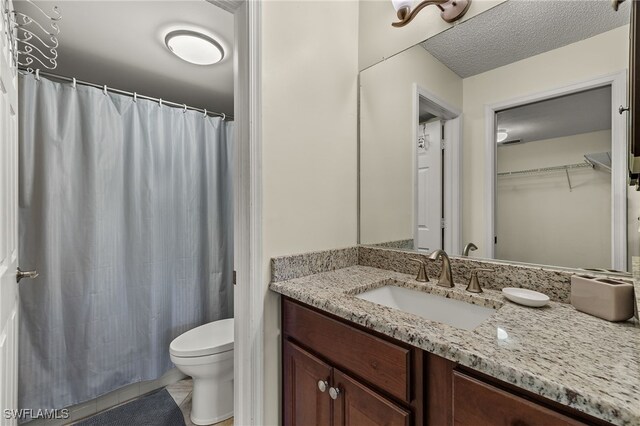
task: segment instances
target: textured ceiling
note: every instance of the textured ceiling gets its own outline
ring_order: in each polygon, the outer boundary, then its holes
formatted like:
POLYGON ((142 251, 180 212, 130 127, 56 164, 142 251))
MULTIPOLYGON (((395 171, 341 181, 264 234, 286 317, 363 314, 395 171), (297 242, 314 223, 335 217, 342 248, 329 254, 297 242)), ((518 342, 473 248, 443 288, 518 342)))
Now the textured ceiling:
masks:
MULTIPOLYGON (((233 53, 234 19, 231 13, 203 0, 85 1, 48 1, 38 0, 36 4, 49 11, 56 3, 62 13, 58 67, 54 73, 162 99, 233 115, 233 53), (171 53, 164 44, 164 36, 168 31, 180 28, 202 30, 218 39, 225 49, 225 57, 222 62, 209 66, 198 66, 183 61, 171 53)), ((24 1, 13 0, 17 10, 29 8, 24 1)))
POLYGON ((611 87, 607 86, 570 95, 505 110, 497 113, 497 128, 506 130, 508 134, 506 141, 518 141, 527 142, 555 138, 609 129, 611 128, 611 87))
POLYGON ((227 11, 232 13, 239 8, 244 0, 206 0, 209 2, 227 11))
POLYGON ((613 11, 610 0, 509 0, 493 8, 423 42, 422 46, 440 61, 462 78, 469 77, 493 69, 585 39, 629 23, 630 1, 623 3, 618 12, 613 11))

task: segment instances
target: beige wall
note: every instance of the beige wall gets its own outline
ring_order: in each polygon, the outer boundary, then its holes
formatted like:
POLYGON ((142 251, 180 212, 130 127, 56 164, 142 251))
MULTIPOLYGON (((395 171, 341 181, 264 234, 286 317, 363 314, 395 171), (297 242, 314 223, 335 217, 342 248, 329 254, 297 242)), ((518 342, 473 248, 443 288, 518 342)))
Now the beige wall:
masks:
MULTIPOLYGON (((398 31, 390 26, 395 14, 388 1, 360 3, 353 1, 270 1, 262 3, 262 50, 263 240, 265 302, 265 425, 280 424, 279 302, 277 296, 267 291, 270 258, 278 255, 348 246, 356 244, 356 182, 357 76, 358 70, 396 53, 448 27, 431 11, 423 11, 416 22, 398 31)), ((622 29, 616 33, 597 36, 603 40, 588 40, 596 50, 606 48, 607 59, 588 51, 577 60, 559 52, 546 53, 554 65, 541 70, 535 66, 538 56, 494 71, 496 75, 489 78, 483 74, 463 85, 465 97, 463 106, 469 108, 470 116, 465 131, 465 201, 477 202, 483 191, 482 142, 482 106, 487 98, 497 101, 626 67, 626 39, 620 40, 622 29), (533 80, 529 67, 536 70, 533 80)), ((456 79, 442 75, 445 86, 424 84, 426 88, 452 103, 459 105, 462 101, 459 89, 444 89, 456 79)), ((466 239, 481 235, 482 216, 477 219, 465 214, 466 239)), ((475 0, 467 17, 498 3, 475 0)), ((391 78, 386 66, 391 67, 395 63, 389 59, 380 72, 391 78)), ((389 128, 401 128, 391 118, 383 117, 389 128)), ((411 105, 411 92, 407 86, 406 96, 407 105, 411 105)), ((422 75, 431 83, 438 73, 422 75)), ((423 58, 433 68, 439 67, 423 58)), ((397 61, 411 60, 400 56, 397 61)))
POLYGON ((463 241, 473 241, 480 247, 475 256, 481 257, 485 255, 484 238, 484 226, 486 219, 483 213, 485 176, 484 105, 499 102, 564 86, 626 69, 628 65, 628 26, 624 26, 591 38, 468 78, 463 80, 463 112, 464 116, 463 145, 463 241))
POLYGON ((361 208, 361 244, 372 244, 413 238, 415 155, 416 146, 413 142, 414 92, 414 82, 454 107, 462 108, 462 80, 420 46, 414 47, 362 72, 360 78, 361 208))
POLYGON ((263 248, 265 275, 265 360, 265 425, 280 425, 279 299, 276 295, 267 291, 270 258, 280 255, 356 245, 357 227, 356 197, 357 191, 357 67, 358 3, 347 1, 265 1, 262 7, 262 66, 263 222, 263 248))
MULTIPOLYGON (((386 58, 390 57, 447 29, 452 26, 441 19, 439 11, 434 5, 420 12, 409 25, 399 28, 392 27, 391 23, 397 21, 396 13, 390 0, 359 0, 359 69, 362 70, 386 58)), ((466 14, 459 22, 466 20, 495 6, 506 0, 473 0, 466 14)))
MULTIPOLYGON (((595 267, 608 268, 611 264, 611 173, 603 170, 585 168, 569 171, 572 187, 570 192, 565 172, 557 172, 498 177, 496 197, 496 233, 498 237, 495 256, 499 259, 541 264, 561 265, 567 267, 595 267)), ((584 162, 584 154, 611 151, 611 131, 607 130, 514 145, 500 146, 497 151, 497 172, 524 170, 584 162)))

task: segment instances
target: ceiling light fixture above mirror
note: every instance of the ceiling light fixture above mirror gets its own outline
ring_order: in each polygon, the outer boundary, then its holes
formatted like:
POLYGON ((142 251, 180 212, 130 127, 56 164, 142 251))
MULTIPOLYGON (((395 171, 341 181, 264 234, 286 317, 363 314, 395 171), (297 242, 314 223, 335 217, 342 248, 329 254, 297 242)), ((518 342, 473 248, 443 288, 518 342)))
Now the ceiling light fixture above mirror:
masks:
POLYGON ((187 62, 198 65, 211 65, 220 62, 224 56, 224 50, 220 44, 212 38, 202 33, 188 30, 177 30, 168 33, 165 38, 165 43, 168 49, 179 58, 187 62))
POLYGON ((415 0, 391 0, 396 11, 399 21, 391 24, 395 27, 403 27, 413 20, 418 13, 424 8, 430 5, 436 5, 441 11, 441 16, 443 20, 449 23, 455 22, 463 16, 467 12, 472 0, 424 0, 418 4, 411 10, 415 0))

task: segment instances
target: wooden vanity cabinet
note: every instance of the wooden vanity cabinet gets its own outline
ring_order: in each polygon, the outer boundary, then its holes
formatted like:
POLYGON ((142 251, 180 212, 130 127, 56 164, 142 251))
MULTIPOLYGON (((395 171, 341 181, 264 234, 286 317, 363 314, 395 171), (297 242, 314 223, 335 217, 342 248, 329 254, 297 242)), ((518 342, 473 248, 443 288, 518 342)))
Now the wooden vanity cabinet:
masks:
POLYGON ((285 298, 282 305, 283 341, 283 420, 285 425, 298 426, 319 425, 365 425, 408 426, 422 423, 422 351, 388 341, 298 303, 285 298))
POLYGON ((501 425, 526 426, 543 425, 566 426, 573 426, 586 425, 584 423, 541 405, 496 387, 460 372, 453 371, 453 421, 455 425, 494 426, 501 425))
POLYGON ((284 297, 282 301, 283 353, 283 420, 285 426, 409 426, 413 425, 448 426, 547 426, 610 425, 603 421, 457 364, 448 360, 386 337, 284 297))
POLYGON ((283 415, 285 425, 307 425, 328 426, 332 425, 331 416, 331 400, 327 392, 332 376, 332 367, 290 342, 285 340, 283 344, 283 364, 284 380, 283 387, 285 391, 283 395, 284 408, 283 415), (318 384, 319 380, 327 383, 324 393, 320 391, 318 384))
POLYGON ((355 425, 388 426, 411 426, 411 412, 406 408, 387 399, 357 380, 338 370, 334 369, 333 382, 334 386, 339 389, 341 393, 333 403, 333 426, 355 425))
POLYGON ((285 425, 315 425, 319 426, 368 425, 409 426, 411 417, 410 411, 380 395, 362 383, 337 369, 333 368, 290 341, 285 341, 283 345, 284 375, 284 409, 283 416, 285 425), (330 394, 330 387, 340 391, 334 400, 330 394), (319 386, 319 382, 327 383, 323 387, 319 386))

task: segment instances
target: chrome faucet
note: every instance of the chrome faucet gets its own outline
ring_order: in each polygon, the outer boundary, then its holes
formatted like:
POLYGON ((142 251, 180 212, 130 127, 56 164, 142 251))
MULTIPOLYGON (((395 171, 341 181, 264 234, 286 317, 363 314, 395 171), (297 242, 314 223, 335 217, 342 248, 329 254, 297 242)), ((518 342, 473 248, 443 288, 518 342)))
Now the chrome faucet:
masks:
POLYGON ((469 251, 474 251, 478 249, 478 248, 473 242, 469 242, 464 248, 461 256, 468 257, 469 253, 469 251))
POLYGON ((439 249, 431 253, 429 257, 430 260, 434 260, 442 259, 442 263, 441 272, 438 282, 438 286, 446 287, 450 288, 454 287, 452 276, 452 272, 451 267, 450 260, 447 254, 444 250, 439 249))

